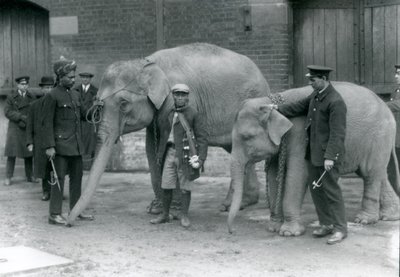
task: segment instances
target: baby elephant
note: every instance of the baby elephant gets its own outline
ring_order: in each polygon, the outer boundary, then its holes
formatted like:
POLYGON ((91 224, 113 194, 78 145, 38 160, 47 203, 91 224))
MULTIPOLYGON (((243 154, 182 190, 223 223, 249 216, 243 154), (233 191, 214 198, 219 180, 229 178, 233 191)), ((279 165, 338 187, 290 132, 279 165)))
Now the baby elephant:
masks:
MULTIPOLYGON (((233 198, 228 220, 229 231, 232 232, 232 226, 234 218, 239 209, 243 190, 243 179, 246 173, 246 169, 255 163, 265 159, 271 160, 267 174, 269 186, 271 204, 282 203, 275 209, 271 209, 271 220, 267 229, 285 236, 297 236, 305 233, 305 227, 301 222, 300 215, 301 207, 307 186, 307 162, 305 158, 306 144, 305 117, 286 118, 276 110, 271 109, 272 96, 247 100, 237 115, 232 134, 231 176, 234 189, 233 198), (287 132, 286 169, 283 187, 282 199, 277 199, 278 184, 276 180, 278 168, 278 153, 282 138, 287 132)), ((351 83, 343 82, 331 82, 347 104, 346 131, 345 146, 346 152, 339 169, 341 174, 356 172, 364 181, 364 191, 361 210, 355 218, 355 222, 364 224, 373 223, 379 220, 399 220, 399 199, 397 195, 399 191, 399 174, 396 155, 394 150, 396 129, 394 117, 383 101, 374 93, 368 89, 351 83), (395 171, 393 180, 388 180, 387 168, 395 171)), ((277 96, 283 101, 289 103, 306 97, 312 93, 312 88, 308 86, 284 91, 277 96)))

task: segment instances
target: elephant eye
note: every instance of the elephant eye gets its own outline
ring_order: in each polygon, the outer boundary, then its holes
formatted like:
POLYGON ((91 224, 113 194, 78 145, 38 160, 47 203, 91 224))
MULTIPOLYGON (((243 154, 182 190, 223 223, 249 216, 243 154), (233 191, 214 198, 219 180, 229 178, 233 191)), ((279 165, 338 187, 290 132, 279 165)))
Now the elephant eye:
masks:
POLYGON ((254 137, 255 135, 253 133, 247 132, 242 133, 241 135, 244 140, 248 140, 254 137))
POLYGON ((120 103, 120 111, 124 113, 126 113, 130 111, 130 104, 127 100, 123 99, 122 99, 120 103))

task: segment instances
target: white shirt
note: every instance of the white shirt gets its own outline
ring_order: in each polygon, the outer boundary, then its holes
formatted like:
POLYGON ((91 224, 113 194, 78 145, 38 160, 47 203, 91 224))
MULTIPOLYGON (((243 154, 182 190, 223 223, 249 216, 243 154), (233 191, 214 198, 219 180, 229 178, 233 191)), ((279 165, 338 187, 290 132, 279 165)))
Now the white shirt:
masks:
POLYGON ((90 84, 86 85, 86 86, 82 84, 83 91, 86 93, 88 90, 90 86, 90 84))

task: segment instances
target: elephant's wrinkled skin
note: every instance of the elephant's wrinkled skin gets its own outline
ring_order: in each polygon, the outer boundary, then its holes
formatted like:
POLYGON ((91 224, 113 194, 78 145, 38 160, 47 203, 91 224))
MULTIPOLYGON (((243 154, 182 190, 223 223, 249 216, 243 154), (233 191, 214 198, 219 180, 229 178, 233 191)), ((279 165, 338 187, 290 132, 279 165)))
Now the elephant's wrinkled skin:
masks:
MULTIPOLYGON (((232 139, 232 156, 231 174, 234 190, 233 199, 228 220, 229 230, 232 231, 233 220, 239 208, 241 197, 243 174, 245 168, 259 161, 272 158, 267 175, 270 191, 270 201, 273 207, 277 200, 275 196, 278 187, 276 179, 278 166, 277 158, 282 135, 287 133, 287 153, 286 162, 287 168, 283 190, 282 206, 275 210, 271 209, 271 218, 268 229, 285 236, 297 236, 305 233, 305 228, 301 221, 300 214, 302 203, 307 186, 307 162, 304 158, 306 146, 305 117, 296 117, 289 120, 277 111, 266 105, 272 103, 269 97, 247 100, 239 112, 233 128, 232 139)), ((396 194, 399 190, 399 175, 394 148, 395 134, 395 122, 392 114, 383 101, 371 91, 363 87, 344 82, 332 82, 333 86, 342 96, 347 106, 346 134, 345 145, 346 152, 343 165, 339 170, 342 174, 356 172, 364 181, 364 191, 361 210, 355 218, 355 222, 365 224, 377 222, 378 219, 387 220, 399 220, 399 199, 396 194), (392 187, 389 185, 386 169, 389 163, 389 168, 394 169, 397 180, 390 180, 392 187)), ((309 86, 282 92, 283 101, 292 102, 307 96, 312 92, 312 88, 309 86)))
MULTIPOLYGON (((99 128, 99 138, 100 142, 95 160, 90 172, 87 186, 75 208, 70 212, 69 223, 73 222, 76 217, 87 205, 105 168, 110 155, 113 144, 120 135, 146 128, 146 150, 151 176, 151 180, 156 199, 161 199, 161 174, 162 164, 158 163, 156 155, 156 150, 166 145, 159 145, 159 137, 165 133, 167 125, 165 121, 169 112, 173 109, 173 100, 169 90, 175 83, 185 83, 191 88, 190 104, 206 117, 210 146, 219 146, 230 152, 231 146, 231 132, 235 116, 241 105, 245 99, 266 96, 270 90, 268 84, 255 64, 247 57, 223 48, 208 44, 197 43, 159 51, 144 59, 119 62, 110 65, 103 76, 97 96, 105 102, 102 112, 102 121, 99 128)), ((252 204, 258 202, 258 192, 259 184, 253 167, 246 180, 249 187, 245 204, 252 204)))

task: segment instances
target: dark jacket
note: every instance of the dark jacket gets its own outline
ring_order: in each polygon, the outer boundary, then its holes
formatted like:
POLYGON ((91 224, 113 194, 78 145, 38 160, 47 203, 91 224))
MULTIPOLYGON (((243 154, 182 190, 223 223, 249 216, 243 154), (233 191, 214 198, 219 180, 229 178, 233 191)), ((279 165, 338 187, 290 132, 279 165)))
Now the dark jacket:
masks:
MULTIPOLYGON (((182 113, 185 117, 189 125, 192 129, 197 143, 197 154, 202 163, 206 160, 208 147, 208 133, 204 118, 192 107, 189 106, 182 110, 182 113)), ((190 165, 187 158, 185 158, 183 148, 184 142, 187 138, 186 133, 178 119, 174 127, 174 139, 176 152, 176 156, 179 160, 179 165, 186 177, 190 180, 196 179, 200 176, 199 169, 193 169, 190 165)), ((160 135, 160 139, 159 148, 157 152, 157 158, 162 161, 166 153, 166 147, 169 135, 171 131, 174 112, 174 110, 172 110, 164 121, 165 127, 160 135)))
POLYGON ((344 155, 345 151, 346 119, 347 108, 340 94, 330 84, 325 90, 320 93, 315 91, 306 98, 295 103, 279 105, 278 109, 284 116, 291 117, 301 115, 307 115, 305 126, 308 136, 308 145, 306 155, 306 159, 310 160, 314 166, 323 166, 325 159, 333 160, 336 163, 340 162, 340 158, 344 155))
MULTIPOLYGON (((85 120, 86 121, 82 121, 82 138, 84 149, 84 155, 94 155, 95 149, 96 147, 97 135, 95 131, 95 126, 91 123, 85 120)), ((81 98, 81 102, 84 107, 91 107, 97 94, 98 89, 94 86, 91 83, 88 90, 86 93, 83 90, 82 85, 77 86, 75 89, 78 91, 81 98)))
POLYGON ((24 98, 16 91, 12 91, 10 95, 7 97, 5 106, 4 111, 5 115, 9 120, 6 142, 5 149, 5 156, 10 157, 19 157, 23 158, 32 156, 32 153, 27 150, 26 145, 26 122, 31 102, 35 100, 34 96, 28 92, 26 94, 24 98))
POLYGON ((396 89, 394 93, 392 93, 391 98, 389 102, 387 102, 387 104, 391 111, 392 111, 396 121, 396 142, 395 144, 397 148, 400 148, 400 89, 396 89))
POLYGON ((78 156, 83 154, 83 147, 81 129, 81 121, 85 115, 85 110, 80 101, 80 97, 77 91, 72 89, 67 91, 67 89, 58 85, 48 94, 43 98, 43 113, 46 115, 43 121, 43 125, 45 132, 43 135, 43 147, 47 149, 54 146, 57 154, 67 156, 78 156))
POLYGON ((28 116, 26 130, 26 145, 33 144, 34 168, 34 175, 38 178, 42 178, 42 179, 46 177, 46 168, 49 161, 45 153, 45 149, 42 144, 44 135, 46 131, 43 124, 44 117, 46 116, 43 112, 43 97, 32 102, 28 116))

